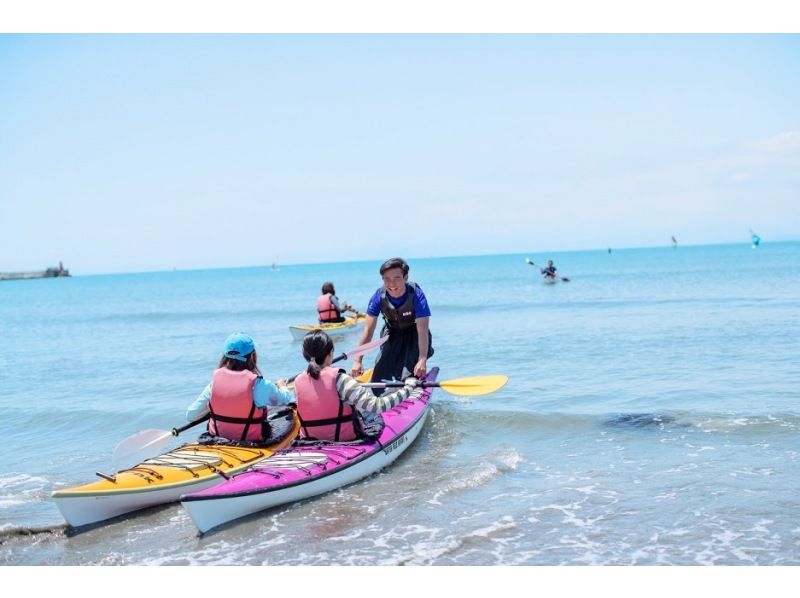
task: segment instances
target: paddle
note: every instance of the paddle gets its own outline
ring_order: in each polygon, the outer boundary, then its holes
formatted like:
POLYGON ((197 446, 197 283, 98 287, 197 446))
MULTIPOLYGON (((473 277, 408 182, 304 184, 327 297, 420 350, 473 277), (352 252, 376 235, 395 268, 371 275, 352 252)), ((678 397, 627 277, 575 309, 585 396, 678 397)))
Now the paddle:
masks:
MULTIPOLYGON (((539 266, 533 262, 530 258, 526 257, 526 262, 527 264, 541 268, 541 266, 539 266)), ((563 282, 568 282, 571 280, 567 277, 560 277, 563 282)))
MULTIPOLYGON (((190 422, 180 427, 174 428, 170 431, 151 429, 144 430, 125 439, 116 446, 112 458, 112 463, 118 471, 128 468, 160 453, 162 449, 172 437, 177 437, 180 433, 210 419, 210 413, 201 418, 190 422)), ((379 347, 388 340, 387 336, 362 345, 341 354, 333 359, 332 364, 341 361, 365 354, 379 347)), ((288 385, 295 380, 298 374, 286 381, 288 385)))
MULTIPOLYGON (((421 381, 420 384, 423 388, 430 387, 437 387, 441 388, 447 392, 459 396, 481 396, 493 393, 501 388, 507 383, 508 379, 507 375, 497 375, 491 375, 477 376, 460 378, 447 381, 435 382, 421 381)), ((363 383, 362 386, 373 388, 381 388, 404 387, 403 381, 393 382, 363 383)))

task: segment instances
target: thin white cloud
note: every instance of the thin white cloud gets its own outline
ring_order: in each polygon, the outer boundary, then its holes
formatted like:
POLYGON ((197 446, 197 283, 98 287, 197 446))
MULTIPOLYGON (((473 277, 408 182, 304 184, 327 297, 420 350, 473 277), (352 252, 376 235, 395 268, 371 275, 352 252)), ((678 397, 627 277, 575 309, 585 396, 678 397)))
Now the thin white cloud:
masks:
POLYGON ((760 140, 753 144, 753 149, 759 152, 781 153, 786 152, 790 152, 800 150, 800 131, 786 131, 765 139, 760 140))

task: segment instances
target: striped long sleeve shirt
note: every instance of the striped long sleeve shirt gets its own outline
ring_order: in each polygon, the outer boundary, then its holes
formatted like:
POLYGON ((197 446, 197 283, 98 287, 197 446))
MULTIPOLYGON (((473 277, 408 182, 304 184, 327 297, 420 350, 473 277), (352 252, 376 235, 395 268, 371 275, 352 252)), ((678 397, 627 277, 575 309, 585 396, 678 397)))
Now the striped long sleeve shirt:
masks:
POLYGON ((357 380, 345 373, 340 372, 337 378, 336 386, 340 399, 347 404, 362 412, 380 413, 390 409, 410 397, 415 387, 408 384, 394 392, 376 396, 370 388, 361 386, 357 380))

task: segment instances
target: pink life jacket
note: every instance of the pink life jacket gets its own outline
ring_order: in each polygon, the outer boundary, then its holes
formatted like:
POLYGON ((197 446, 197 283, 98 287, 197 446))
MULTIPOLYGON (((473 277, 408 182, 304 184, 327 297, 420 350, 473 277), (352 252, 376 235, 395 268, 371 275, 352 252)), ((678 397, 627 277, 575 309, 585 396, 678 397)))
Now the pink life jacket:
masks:
POLYGON ((317 308, 320 322, 335 320, 341 317, 341 313, 336 309, 331 300, 332 294, 328 293, 319 297, 317 301, 317 308))
POLYGON ((353 408, 341 401, 336 386, 339 370, 331 367, 326 367, 321 370, 319 379, 314 379, 306 372, 301 373, 295 380, 295 391, 297 403, 297 413, 301 421, 300 436, 332 441, 351 441, 357 438, 354 426, 354 413, 353 408))
POLYGON ((225 368, 220 368, 214 371, 209 408, 211 413, 208 428, 210 434, 237 441, 262 442, 265 438, 263 424, 266 423, 267 409, 256 407, 253 400, 253 391, 258 375, 248 370, 235 371, 225 368))

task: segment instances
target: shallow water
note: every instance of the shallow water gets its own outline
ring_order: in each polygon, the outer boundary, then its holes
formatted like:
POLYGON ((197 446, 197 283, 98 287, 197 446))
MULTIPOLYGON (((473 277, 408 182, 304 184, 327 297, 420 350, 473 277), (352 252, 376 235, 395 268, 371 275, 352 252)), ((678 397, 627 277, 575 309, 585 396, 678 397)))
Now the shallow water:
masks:
MULTIPOLYGON (((299 343, 292 340, 287 326, 312 321, 320 283, 334 280, 340 297, 362 308, 379 283, 377 262, 218 270, 98 276, 0 283, 0 401, 5 415, 0 425, 7 448, 0 476, 0 564, 296 564, 459 565, 658 564, 800 565, 800 441, 800 342, 800 243, 777 243, 751 250, 747 245, 580 252, 531 257, 539 263, 551 256, 570 282, 543 286, 523 255, 411 259, 412 278, 424 288, 432 308, 431 326, 441 380, 499 372, 510 376, 509 384, 495 395, 461 399, 436 390, 431 416, 416 443, 392 467, 359 483, 327 495, 253 516, 200 537, 180 505, 163 506, 73 535, 48 497, 53 490, 91 481, 95 471, 108 471, 115 443, 143 428, 170 428, 183 422, 185 409, 207 382, 225 336, 236 329, 250 332, 258 342, 260 363, 267 378, 287 377, 303 369, 299 343)), ((337 348, 353 348, 359 336, 355 332, 338 341, 337 348)))

